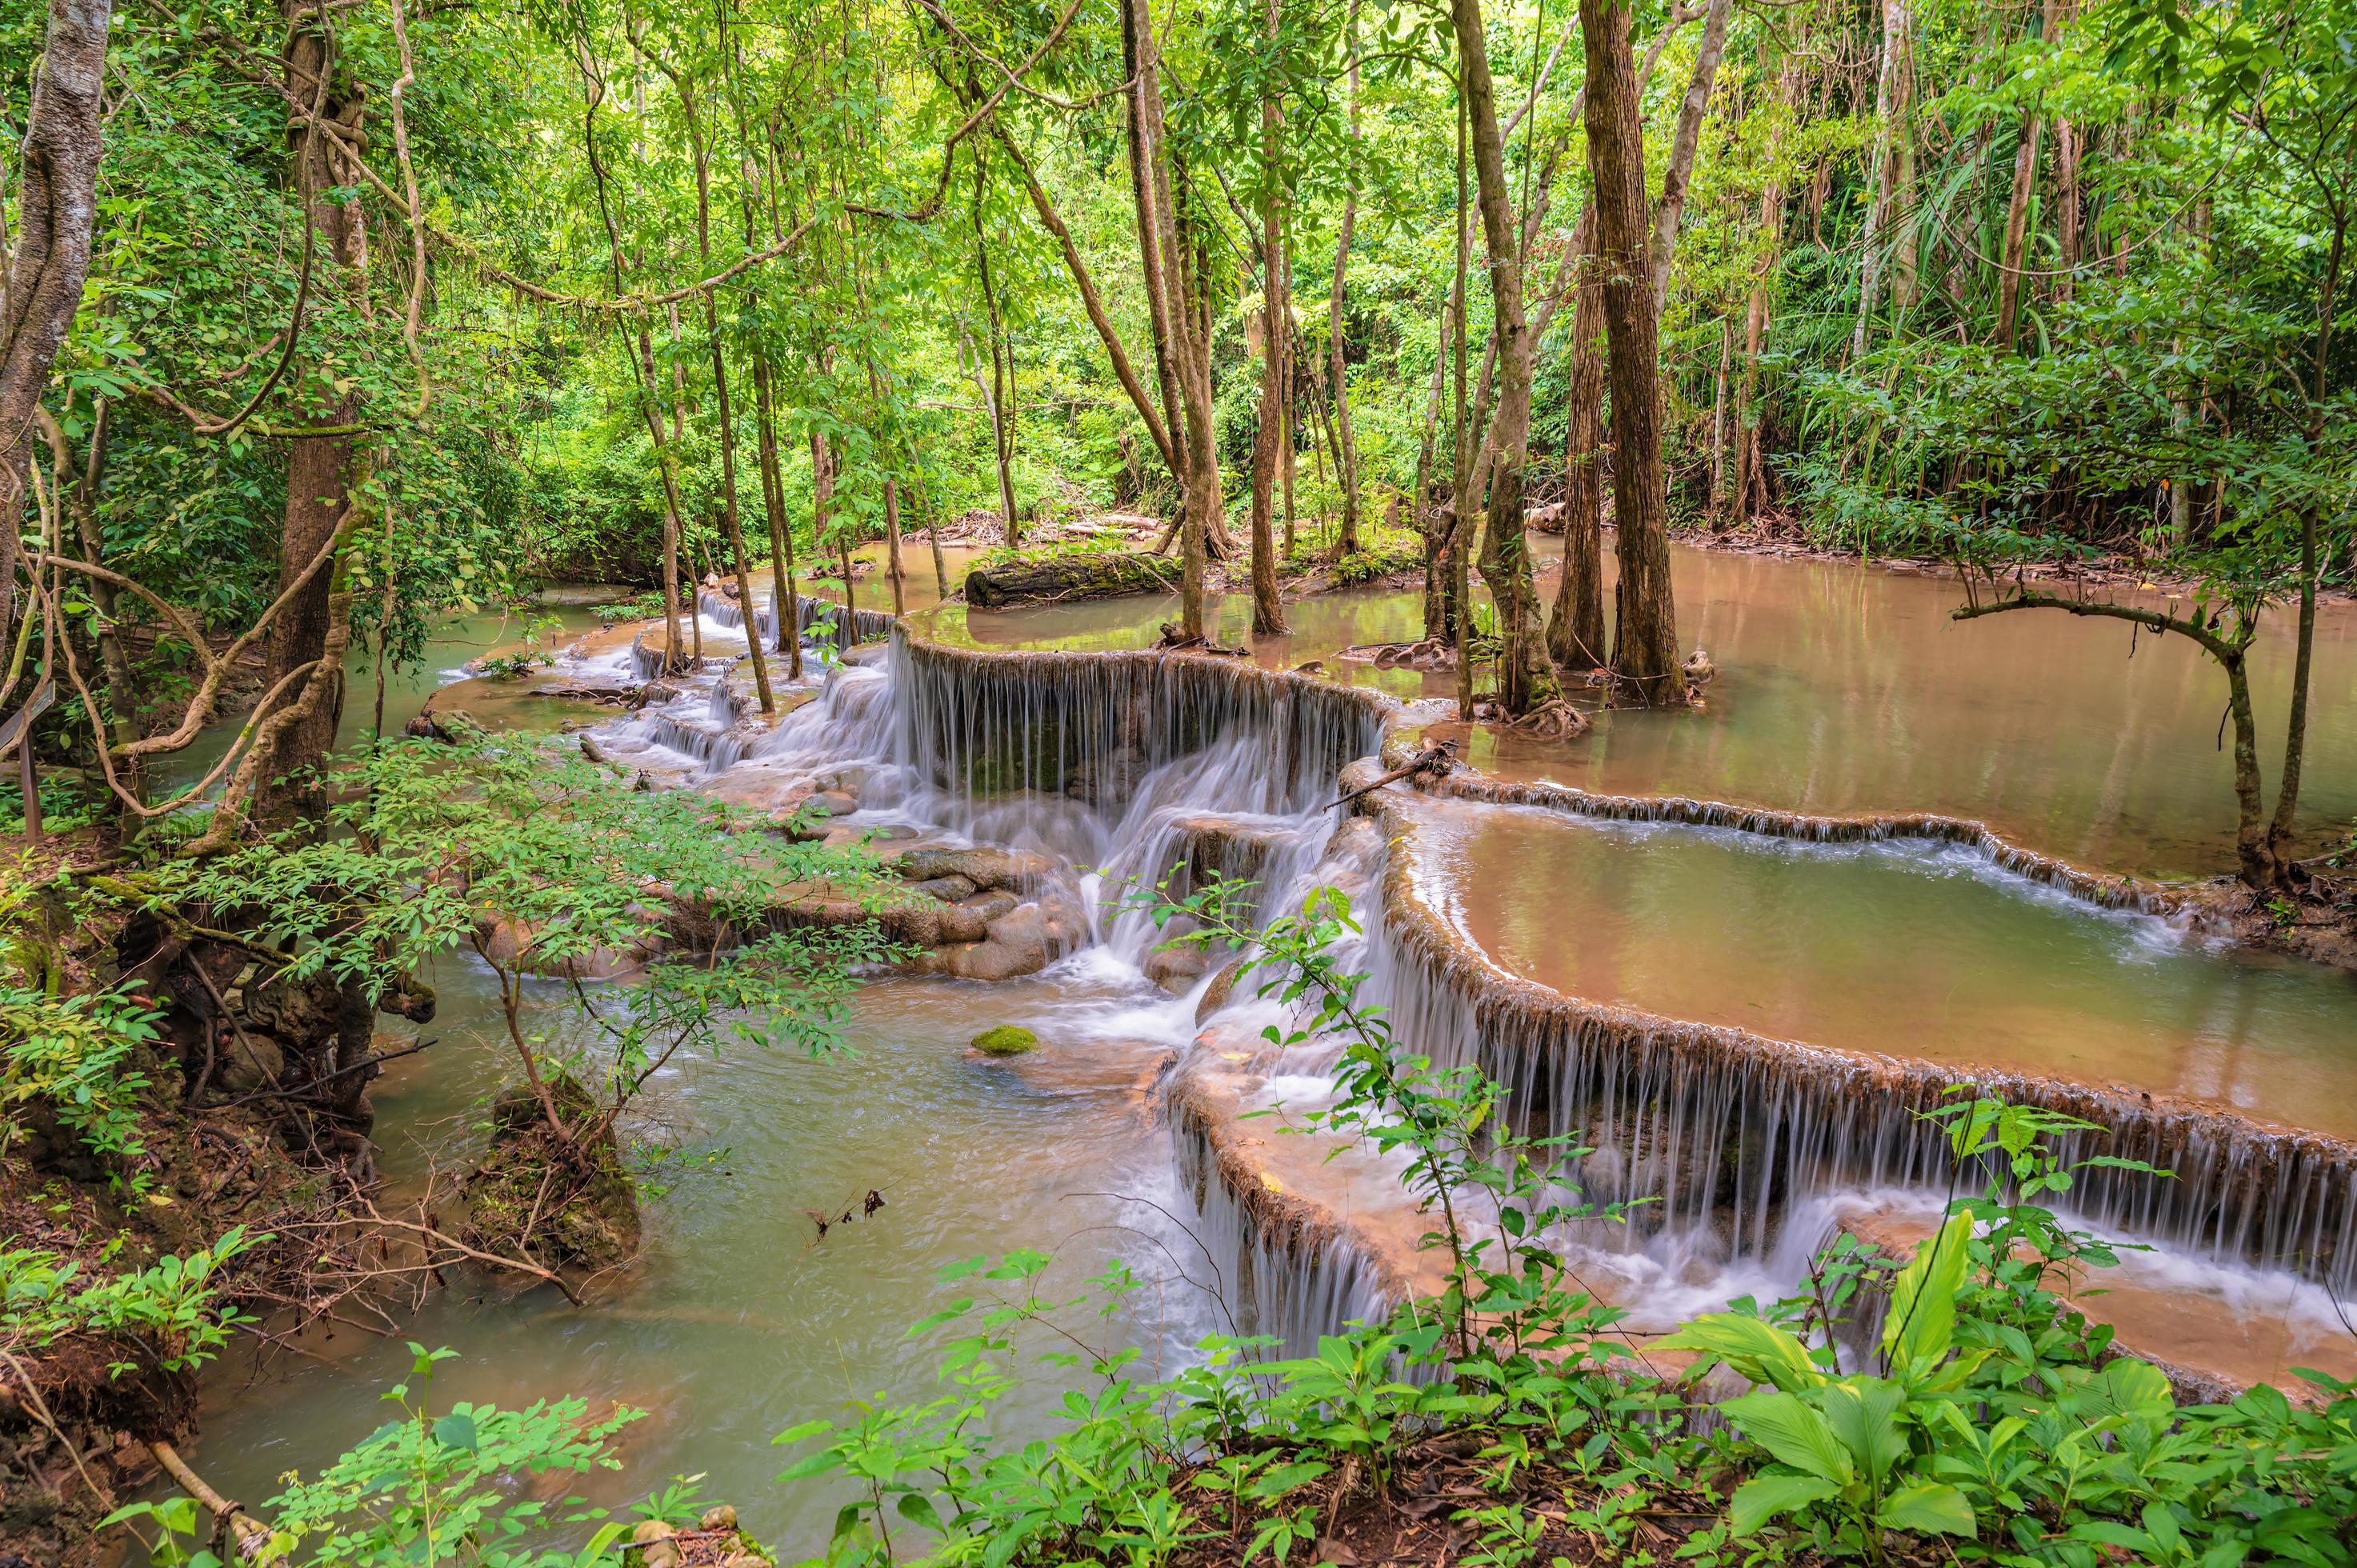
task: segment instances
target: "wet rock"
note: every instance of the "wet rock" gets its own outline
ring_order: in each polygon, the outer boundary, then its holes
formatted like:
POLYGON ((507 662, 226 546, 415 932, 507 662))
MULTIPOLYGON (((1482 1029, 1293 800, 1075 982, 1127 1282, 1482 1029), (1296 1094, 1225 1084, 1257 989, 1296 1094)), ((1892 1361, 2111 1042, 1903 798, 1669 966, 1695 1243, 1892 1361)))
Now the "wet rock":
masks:
POLYGON ((840 817, 851 814, 858 809, 858 802, 851 795, 836 790, 827 790, 814 793, 809 796, 804 803, 805 809, 813 813, 823 813, 829 817, 840 817))
POLYGON ((1199 1027, 1228 1003, 1246 961, 1241 954, 1225 964, 1212 980, 1199 1001, 1195 1015, 1199 1027))
POLYGON ((977 892, 976 885, 963 875, 952 875, 923 880, 911 885, 911 891, 925 894, 945 902, 954 902, 970 897, 977 892))
POLYGON ((429 708, 412 718, 404 727, 404 734, 413 738, 430 739, 450 744, 457 744, 485 734, 485 726, 463 709, 454 707, 436 712, 429 708))
POLYGON ((585 1131, 599 1115, 599 1107, 585 1087, 567 1074, 548 1081, 549 1095, 571 1135, 560 1135, 547 1122, 544 1106, 527 1084, 501 1091, 492 1105, 490 1144, 482 1161, 462 1183, 470 1244, 500 1255, 524 1257, 545 1267, 606 1268, 623 1262, 636 1252, 641 1236, 636 1189, 610 1126, 593 1137, 585 1131))
POLYGON ((698 1528, 705 1530, 732 1530, 737 1528, 737 1512, 731 1505, 722 1504, 707 1509, 700 1519, 698 1528))
POLYGON ((979 888, 1001 888, 1022 894, 1031 893, 1058 870, 1057 864, 1047 856, 991 846, 912 850, 896 859, 892 868, 906 881, 921 882, 950 875, 963 876, 979 888))
POLYGON ((1189 945, 1158 949, 1147 955, 1141 967, 1146 978, 1175 994, 1183 993, 1209 971, 1210 958, 1200 946, 1189 945))
POLYGON ((478 924, 486 957, 496 965, 520 966, 527 972, 552 977, 597 981, 614 979, 635 972, 656 950, 659 943, 652 938, 628 950, 604 950, 566 957, 552 962, 536 960, 531 950, 538 930, 524 923, 507 920, 486 920, 478 924))
POLYGON ((966 602, 982 609, 1049 601, 1061 603, 1135 594, 1167 592, 1176 586, 1178 569, 1172 562, 1141 553, 1103 552, 1052 557, 1048 560, 971 570, 965 583, 966 602))
POLYGON ((1021 1055, 1036 1049, 1039 1042, 1035 1032, 1018 1026, 1000 1024, 977 1035, 969 1042, 973 1049, 985 1056, 1001 1058, 1021 1055))
MULTIPOLYGON (((938 923, 942 940, 951 942, 979 942, 986 939, 988 921, 1003 911, 987 911, 977 904, 953 903, 944 906, 940 912, 938 923)), ((1011 896, 997 894, 984 897, 1004 898, 1011 896)))

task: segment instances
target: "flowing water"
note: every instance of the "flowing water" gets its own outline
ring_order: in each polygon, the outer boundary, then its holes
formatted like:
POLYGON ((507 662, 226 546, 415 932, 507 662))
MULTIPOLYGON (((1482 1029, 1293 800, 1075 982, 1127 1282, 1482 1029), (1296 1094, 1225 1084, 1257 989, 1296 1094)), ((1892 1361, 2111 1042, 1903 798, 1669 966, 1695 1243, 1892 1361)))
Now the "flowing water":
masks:
MULTIPOLYGON (((845 1056, 820 1062, 736 1050, 668 1073, 649 1109, 650 1126, 722 1157, 651 1204, 646 1260, 586 1311, 545 1292, 437 1296, 407 1337, 456 1348, 436 1397, 518 1401, 570 1391, 647 1407, 609 1498, 691 1470, 787 1551, 815 1547, 838 1499, 824 1487, 775 1485, 771 1433, 863 1399, 927 1396, 936 1343, 904 1329, 942 1302, 939 1268, 1022 1246, 1055 1251, 1051 1284, 1064 1293, 1118 1257, 1148 1282, 1101 1331, 1175 1369, 1197 1337, 1232 1321, 1301 1340, 1394 1297, 1414 1273, 1416 1217, 1383 1162, 1243 1149, 1236 1112, 1318 1102, 1330 1047, 1255 1055, 1270 1004, 1239 996, 1197 1030, 1201 980, 1147 981, 1155 934, 1107 896, 1179 863, 1258 876, 1267 910, 1338 878, 1379 927, 1380 834, 1333 834, 1336 773, 1377 745, 1382 700, 1257 672, 1305 664, 1398 698, 1439 693, 1449 681, 1342 660, 1341 649, 1417 634, 1415 594, 1368 588, 1293 605, 1294 634, 1232 667, 1135 655, 1079 660, 1006 650, 1144 648, 1170 611, 1160 598, 917 618, 922 636, 794 694, 774 726, 747 716, 741 682, 701 681, 628 718, 568 703, 617 758, 759 803, 807 779, 856 777, 865 787, 852 825, 1051 852, 1091 909, 1087 940, 1043 973, 997 985, 901 977, 862 988, 845 1056), (1000 1021, 1036 1028, 1043 1049, 1012 1063, 979 1060, 963 1042, 1000 1021), (887 1206, 820 1239, 805 1209, 835 1215, 876 1187, 887 1206), (1269 1224, 1267 1194, 1298 1204, 1289 1227, 1269 1224)), ((2345 979, 2206 951, 2154 918, 2091 909, 1955 852, 1902 843, 1833 847, 1416 798, 1411 875, 1422 895, 1507 968, 1587 999, 1846 1048, 2018 1067, 2218 1102, 2323 1133, 2349 1133, 2356 1014, 2345 979)), ((1611 714, 1592 738, 1513 765, 1596 788, 1738 795, 1803 809, 1937 808, 2010 822, 1992 802, 2051 803, 2010 826, 2041 846, 2137 865, 2215 858, 2214 812, 2198 761, 2147 790, 2134 776, 2175 757, 2209 673, 2137 654, 2130 682, 2080 656, 1953 666, 1964 637, 2007 642, 2034 622, 1935 628, 1940 587, 1904 576, 1680 553, 1683 598, 1726 670, 1706 715, 1611 714), (2158 669, 2163 695, 2127 704, 2107 750, 2074 727, 2158 669)), ((1707 1173, 1668 1223, 1581 1240, 1600 1289, 1661 1325, 1738 1293, 1789 1287, 1832 1224, 1921 1207, 1917 1165, 1899 1161, 1897 1187, 1824 1151, 1890 1135, 1814 1111, 1787 1087, 1749 1101, 1808 1161, 1755 1159, 1737 1134, 1718 1142, 1753 1186, 1707 1173)), ((231 1495, 265 1498, 278 1471, 316 1466, 379 1423, 374 1392, 406 1369, 401 1348, 344 1331, 256 1390, 217 1377, 199 1466, 231 1495)), ((2288 1347, 2330 1337, 2332 1302, 2317 1285, 2242 1259, 2321 1272, 2312 1250, 2353 1222, 2344 1176, 2271 1168, 2285 1223, 2230 1235, 2159 1223, 2153 1299, 2202 1304, 2197 1322, 2276 1313, 2288 1347)), ((482 1101, 501 1077, 486 975, 456 957, 440 965, 436 1048, 396 1066, 374 1092, 395 1182, 465 1156, 482 1101)), ((1509 1036, 1376 929, 1362 957, 1412 1044, 1446 1055, 1493 1050, 1509 1036)), ((1513 1068, 1534 1104, 1669 1102, 1684 1091, 1651 1065, 1659 1050, 1513 1068)), ((2346 745, 2352 632, 2334 619, 2319 693, 2321 756, 2346 745)), ((639 660, 629 636, 591 639, 558 675, 580 685, 626 682, 639 660)), ((1612 1144, 1616 1180, 1676 1187, 1694 1157, 1612 1144)), ((1026 1382, 1010 1423, 1038 1430, 1060 1380, 1046 1370, 1026 1382)), ((706 653, 742 649, 742 615, 707 600, 706 653)), ((1240 599, 1216 606, 1215 641, 1243 642, 1240 599)), ((912 589, 931 577, 921 548, 908 556, 912 589)), ((887 600, 872 578, 856 585, 863 611, 887 600)))
POLYGON ((1726 830, 1587 820, 1526 808, 1450 801, 1419 808, 1416 868, 1429 897, 1507 970, 1574 995, 1819 1046, 2126 1086, 2212 1103, 2280 1125, 2357 1139, 2357 977, 2287 959, 2211 950, 2155 916, 2089 909, 2082 901, 1996 869, 1972 850, 1903 840, 1827 845, 1726 830))

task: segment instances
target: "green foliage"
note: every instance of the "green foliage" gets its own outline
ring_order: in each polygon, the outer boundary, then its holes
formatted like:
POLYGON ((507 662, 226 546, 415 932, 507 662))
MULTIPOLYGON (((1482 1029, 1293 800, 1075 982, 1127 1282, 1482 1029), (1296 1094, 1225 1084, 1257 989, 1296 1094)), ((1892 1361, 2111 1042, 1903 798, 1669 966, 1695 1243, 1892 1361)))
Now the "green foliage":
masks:
POLYGON ((159 1013, 140 1004, 126 986, 58 996, 0 981, 0 1103, 7 1119, 0 1124, 0 1155, 5 1155, 19 1137, 19 1112, 29 1103, 40 1102, 122 1181, 140 1191, 153 1180, 151 1175, 133 1164, 143 1152, 141 1097, 150 1081, 133 1058, 145 1056, 157 1040, 159 1013))
POLYGON ((0 1348, 12 1353, 42 1351, 66 1337, 87 1336, 139 1359, 113 1362, 113 1374, 149 1369, 171 1373, 203 1363, 218 1350, 239 1318, 217 1301, 217 1276, 228 1263, 269 1238, 250 1236, 242 1226, 232 1229, 210 1246, 188 1256, 167 1255, 148 1266, 92 1278, 81 1260, 64 1260, 52 1251, 13 1247, 0 1251, 0 1348))
POLYGON ((775 927, 772 917, 817 883, 854 898, 880 897, 883 886, 865 851, 792 843, 751 814, 695 791, 645 791, 566 746, 476 736, 457 746, 404 740, 361 752, 341 776, 358 788, 334 812, 344 832, 327 838, 303 833, 199 862, 168 861, 149 875, 156 901, 257 909, 261 935, 297 953, 284 970, 290 980, 323 973, 377 993, 436 954, 464 946, 490 964, 498 980, 509 1049, 533 1083, 571 1073, 605 1103, 608 1124, 656 1071, 683 1050, 716 1051, 730 1041, 823 1052, 837 1048, 854 967, 894 956, 874 924, 775 927), (543 1022, 545 991, 526 984, 533 975, 594 976, 632 972, 629 986, 564 988, 554 1020, 543 1022))
MULTIPOLYGON (((619 1405, 595 1418, 578 1397, 535 1403, 520 1411, 459 1402, 437 1416, 430 1402, 434 1367, 456 1353, 412 1345, 414 1380, 382 1395, 400 1413, 312 1479, 289 1475, 285 1489, 261 1507, 273 1530, 257 1561, 357 1568, 445 1563, 469 1568, 585 1568, 619 1562, 630 1526, 572 1497, 552 1501, 514 1496, 519 1478, 620 1468, 612 1453, 612 1437, 643 1412, 619 1405)), ((105 1523, 145 1522, 160 1531, 153 1560, 165 1567, 215 1568, 191 1498, 133 1503, 112 1513, 105 1523)))

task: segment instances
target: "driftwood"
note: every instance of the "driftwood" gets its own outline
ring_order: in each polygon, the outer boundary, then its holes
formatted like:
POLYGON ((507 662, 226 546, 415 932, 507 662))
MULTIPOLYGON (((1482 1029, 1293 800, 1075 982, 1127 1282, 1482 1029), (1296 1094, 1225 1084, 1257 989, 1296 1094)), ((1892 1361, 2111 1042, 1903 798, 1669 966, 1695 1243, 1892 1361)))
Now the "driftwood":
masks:
POLYGON ((1365 786, 1345 793, 1328 809, 1345 806, 1393 782, 1423 775, 1446 776, 1456 767, 1456 741, 1445 740, 1426 748, 1404 766, 1386 773, 1365 786))

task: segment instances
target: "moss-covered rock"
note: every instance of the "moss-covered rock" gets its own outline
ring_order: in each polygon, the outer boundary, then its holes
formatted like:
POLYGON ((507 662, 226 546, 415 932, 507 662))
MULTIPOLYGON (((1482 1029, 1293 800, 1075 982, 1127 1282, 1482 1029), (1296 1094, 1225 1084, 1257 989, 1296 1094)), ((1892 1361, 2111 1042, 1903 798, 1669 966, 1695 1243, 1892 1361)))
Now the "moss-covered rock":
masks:
POLYGON ((1025 1054, 1037 1048, 1038 1039, 1033 1031, 1014 1025, 999 1025, 979 1034, 969 1042, 974 1050, 989 1057, 1010 1057, 1025 1054))
POLYGON ((500 1094, 491 1109, 491 1144, 482 1161, 463 1183, 470 1244, 489 1252, 522 1257, 545 1268, 608 1268, 635 1254, 641 1236, 637 1191, 611 1127, 591 1133, 602 1110, 577 1079, 563 1075, 549 1081, 550 1097, 571 1135, 561 1135, 549 1125, 544 1109, 529 1086, 515 1086, 500 1094))

